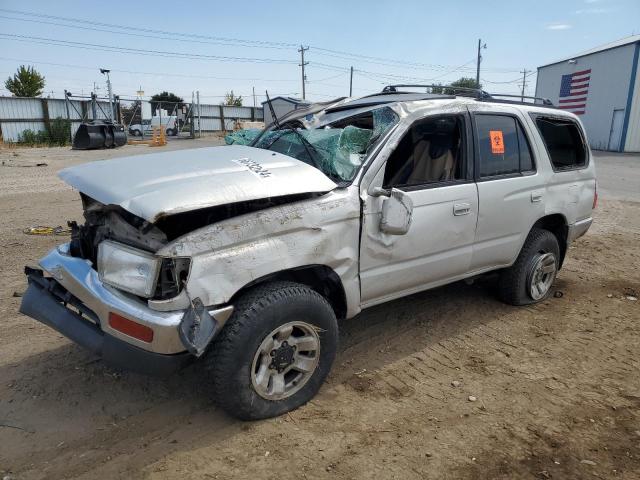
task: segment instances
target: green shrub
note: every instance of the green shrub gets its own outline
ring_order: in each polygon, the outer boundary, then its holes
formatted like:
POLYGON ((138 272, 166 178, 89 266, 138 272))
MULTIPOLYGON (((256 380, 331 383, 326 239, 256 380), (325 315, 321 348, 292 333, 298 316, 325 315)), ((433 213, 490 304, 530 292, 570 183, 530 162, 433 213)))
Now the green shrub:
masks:
POLYGON ((71 121, 58 117, 50 122, 50 125, 48 131, 36 131, 29 129, 24 130, 19 136, 17 143, 28 146, 65 146, 70 143, 71 121))
POLYGON ((49 137, 49 146, 66 146, 70 142, 71 123, 69 120, 63 119, 59 117, 50 122, 49 137))
POLYGON ((48 144, 48 134, 44 131, 36 131, 29 129, 25 129, 19 137, 18 143, 23 144, 29 146, 35 146, 39 145, 48 144))

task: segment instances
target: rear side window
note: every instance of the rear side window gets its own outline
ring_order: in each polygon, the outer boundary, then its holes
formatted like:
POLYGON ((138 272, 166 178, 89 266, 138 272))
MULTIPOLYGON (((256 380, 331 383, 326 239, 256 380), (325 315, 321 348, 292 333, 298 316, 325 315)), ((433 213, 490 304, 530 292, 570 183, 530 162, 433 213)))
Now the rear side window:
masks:
POLYGON ((542 138, 545 144, 554 169, 559 170, 564 170, 580 168, 586 166, 587 154, 581 133, 577 124, 569 120, 556 119, 541 117, 537 117, 536 123, 542 138))
POLYGON ((528 172, 535 170, 533 162, 530 146, 525 134, 516 118, 503 115, 488 115, 480 114, 475 116, 478 141, 479 165, 479 174, 482 178, 504 175, 528 172))

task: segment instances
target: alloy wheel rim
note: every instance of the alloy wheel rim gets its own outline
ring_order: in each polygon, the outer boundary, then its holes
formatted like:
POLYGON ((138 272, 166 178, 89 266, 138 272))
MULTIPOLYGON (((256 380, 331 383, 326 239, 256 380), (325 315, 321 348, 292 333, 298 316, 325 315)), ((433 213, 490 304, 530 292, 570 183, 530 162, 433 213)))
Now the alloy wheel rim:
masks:
POLYGON ((280 326, 267 335, 261 343, 254 356, 251 371, 251 379, 253 387, 257 394, 266 400, 279 400, 292 396, 305 386, 316 370, 320 357, 320 339, 316 328, 305 322, 293 321, 280 326))
POLYGON ((557 274, 557 265, 555 255, 552 253, 548 253, 540 252, 534 260, 529 279, 529 288, 530 296, 535 300, 539 300, 545 297, 549 291, 557 274))

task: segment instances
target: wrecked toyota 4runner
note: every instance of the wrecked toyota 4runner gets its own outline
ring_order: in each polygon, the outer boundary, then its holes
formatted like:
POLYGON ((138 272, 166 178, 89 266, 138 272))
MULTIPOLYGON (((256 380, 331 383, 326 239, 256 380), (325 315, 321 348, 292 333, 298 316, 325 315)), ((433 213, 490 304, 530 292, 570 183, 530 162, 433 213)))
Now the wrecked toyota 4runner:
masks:
POLYGON ((114 365, 145 373, 170 373, 194 361, 215 389, 217 401, 229 413, 245 420, 275 416, 304 404, 315 395, 331 368, 338 342, 337 320, 355 316, 364 308, 445 284, 496 270, 500 298, 513 305, 531 304, 547 298, 570 243, 589 229, 596 200, 594 164, 578 117, 546 105, 501 101, 484 93, 476 98, 388 91, 359 99, 343 99, 295 111, 252 137, 250 145, 236 145, 159 153, 85 164, 60 171, 60 178, 81 192, 85 224, 74 225, 71 241, 52 250, 39 262, 41 269, 25 268, 29 283, 20 311, 50 326, 114 365))

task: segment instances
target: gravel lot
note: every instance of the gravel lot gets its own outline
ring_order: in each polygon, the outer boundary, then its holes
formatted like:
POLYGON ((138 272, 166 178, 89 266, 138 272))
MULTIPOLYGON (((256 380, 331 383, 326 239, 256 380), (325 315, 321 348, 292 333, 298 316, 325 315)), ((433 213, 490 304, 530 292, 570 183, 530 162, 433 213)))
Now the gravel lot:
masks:
MULTIPOLYGON (((21 230, 32 225, 64 225, 67 219, 81 220, 79 196, 55 177, 61 167, 108 157, 150 152, 149 146, 127 146, 115 151, 72 152, 66 149, 0 149, 0 315, 0 478, 23 479, 139 478, 160 479, 270 478, 527 479, 640 478, 640 385, 638 347, 640 343, 640 300, 640 261, 640 156, 598 155, 601 200, 592 230, 572 247, 554 288, 563 295, 532 307, 514 308, 496 301, 491 278, 469 285, 458 283, 376 307, 341 325, 341 350, 328 383, 310 404, 281 418, 251 423, 236 422, 213 407, 194 367, 164 381, 113 370, 50 329, 16 312, 25 283, 22 269, 66 238, 27 236, 21 230)), ((220 140, 172 141, 164 150, 207 146, 220 140)))

